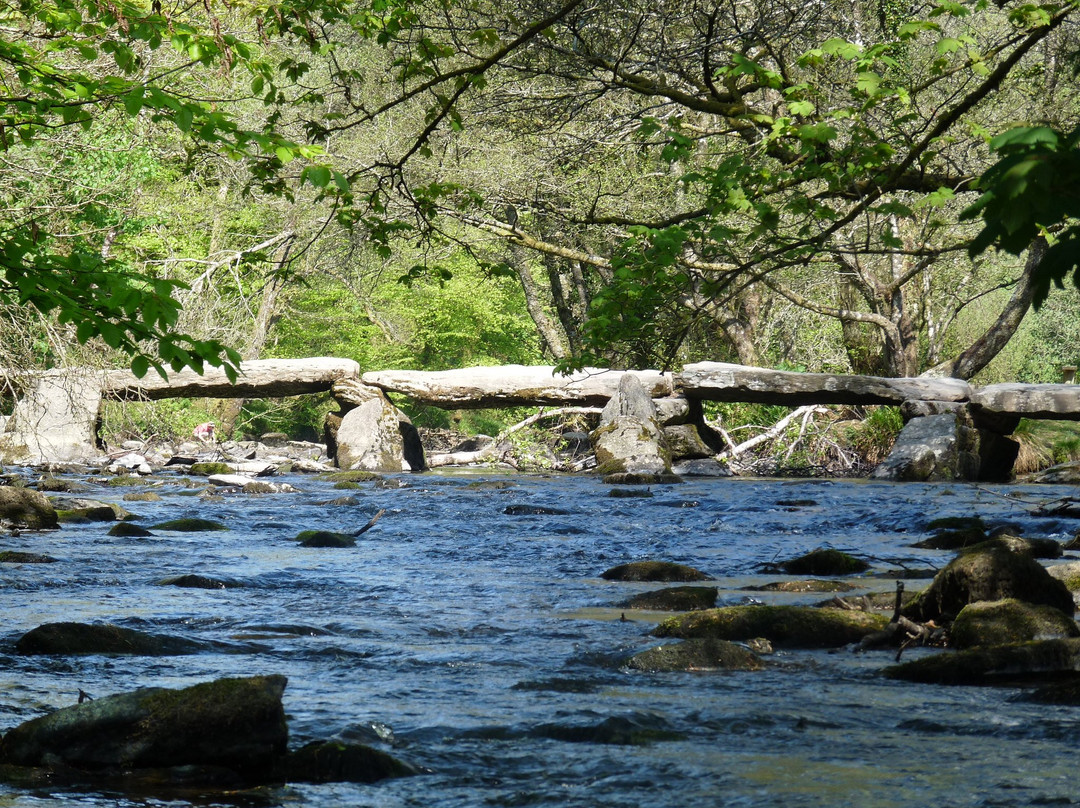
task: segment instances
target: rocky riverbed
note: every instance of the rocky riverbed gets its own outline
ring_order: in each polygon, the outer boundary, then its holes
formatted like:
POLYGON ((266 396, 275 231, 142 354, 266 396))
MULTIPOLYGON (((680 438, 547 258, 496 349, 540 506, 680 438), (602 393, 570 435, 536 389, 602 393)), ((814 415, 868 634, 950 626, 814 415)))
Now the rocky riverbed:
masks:
MULTIPOLYGON (((1072 798, 1069 761, 1080 731, 1072 677, 1080 652, 1072 615, 1071 516, 1038 516, 1038 504, 1070 493, 1066 488, 710 479, 629 489, 645 495, 624 496, 595 477, 454 473, 386 476, 354 473, 266 474, 264 490, 211 481, 191 464, 158 467, 145 476, 86 470, 55 474, 9 468, 6 487, 57 515, 34 528, 8 526, 0 544, 0 603, 9 619, 0 642, 0 721, 11 805, 125 805, 132 799, 284 804, 435 804, 670 805, 673 783, 684 801, 817 805, 1032 805, 1072 798), (286 730, 251 729, 274 750, 257 778, 242 764, 218 761, 241 778, 180 777, 207 760, 157 757, 141 768, 122 756, 96 768, 55 750, 33 759, 17 757, 18 726, 62 708, 78 709, 150 687, 175 691, 255 677, 278 684, 286 730), (357 775, 356 760, 383 765, 420 776, 383 778, 357 775), (311 533, 345 538, 304 546, 311 533), (959 636, 967 651, 941 650, 959 636), (987 651, 1005 638, 1011 650, 987 651), (132 766, 155 776, 131 777, 132 766)), ((207 735, 229 717, 207 712, 207 735)))

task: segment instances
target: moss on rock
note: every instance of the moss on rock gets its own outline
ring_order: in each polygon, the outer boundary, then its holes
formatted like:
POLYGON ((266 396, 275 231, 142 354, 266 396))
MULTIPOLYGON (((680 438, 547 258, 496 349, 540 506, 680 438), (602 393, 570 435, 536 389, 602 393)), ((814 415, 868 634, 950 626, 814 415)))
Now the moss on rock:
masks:
POLYGON ((79 655, 102 654, 151 656, 166 656, 191 654, 206 650, 204 645, 187 639, 147 633, 110 624, 90 624, 70 622, 42 624, 23 635, 16 643, 16 652, 23 655, 79 655))
POLYGON ((955 649, 1020 643, 1040 639, 1056 639, 1080 637, 1080 628, 1071 617, 1052 607, 1026 603, 1013 599, 972 603, 964 607, 957 616, 950 630, 951 644, 955 649))
POLYGON ((152 526, 152 529, 179 532, 198 532, 221 531, 230 529, 225 525, 217 521, 198 518, 190 517, 163 522, 152 526))
POLYGON ((935 654, 886 668, 882 673, 889 678, 931 684, 971 685, 1006 684, 1060 674, 1073 675, 1080 667, 1080 639, 1058 639, 1017 644, 975 648, 960 651, 935 654))
POLYGON ((621 604, 624 608, 665 611, 689 611, 712 608, 715 604, 718 594, 717 587, 684 586, 672 587, 638 594, 621 604))
POLYGON ((43 529, 56 528, 58 524, 57 514, 54 506, 45 495, 37 491, 12 485, 0 486, 0 520, 11 523, 17 526, 32 529, 43 529))
POLYGON ((699 570, 685 565, 663 561, 639 561, 616 566, 601 573, 601 577, 607 580, 647 582, 688 582, 710 580, 710 576, 699 570))
POLYGON ((191 464, 190 473, 196 475, 207 477, 218 474, 231 474, 234 470, 228 463, 220 462, 199 462, 191 464))
POLYGON ((302 547, 313 548, 339 548, 352 547, 356 545, 356 538, 351 535, 329 531, 313 530, 300 531, 295 538, 302 547))
POLYGON ((762 669, 765 665, 758 656, 744 646, 728 641, 710 638, 698 638, 657 646, 633 655, 624 665, 630 669, 653 672, 720 670, 738 670, 749 671, 762 669))
POLYGON ((688 613, 670 618, 661 623, 653 632, 654 636, 688 638, 711 638, 740 641, 763 637, 778 646, 802 648, 837 647, 857 642, 870 633, 883 630, 888 623, 888 618, 884 615, 852 610, 824 609, 794 606, 735 606, 688 613))
POLYGON ((785 573, 793 575, 844 575, 855 574, 866 571, 870 565, 865 561, 838 550, 825 548, 812 551, 802 556, 778 564, 779 569, 785 573))

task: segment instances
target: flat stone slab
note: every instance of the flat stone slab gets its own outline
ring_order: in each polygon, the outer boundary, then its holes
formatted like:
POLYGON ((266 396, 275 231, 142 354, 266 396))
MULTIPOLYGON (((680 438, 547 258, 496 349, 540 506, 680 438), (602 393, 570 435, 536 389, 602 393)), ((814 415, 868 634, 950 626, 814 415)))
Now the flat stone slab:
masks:
POLYGON ((813 404, 899 404, 912 399, 963 402, 971 396, 971 387, 963 380, 947 378, 889 378, 853 375, 791 372, 724 363, 703 362, 684 366, 682 371, 674 374, 676 388, 688 397, 708 400, 798 406, 813 404))
POLYGON ((1070 384, 1017 384, 1010 383, 990 385, 972 390, 970 403, 975 407, 995 413, 1017 415, 1038 419, 1080 420, 1080 385, 1070 384))
POLYGON ((106 373, 103 392, 107 397, 125 400, 154 400, 173 397, 251 398, 289 396, 329 391, 335 382, 344 378, 358 378, 360 374, 359 364, 355 360, 333 357, 313 357, 300 359, 247 360, 240 364, 240 373, 235 384, 231 383, 222 369, 206 366, 202 375, 190 369, 170 373, 167 381, 151 370, 141 380, 125 369, 106 373))
POLYGON ((364 373, 361 379, 364 384, 378 387, 387 392, 406 395, 417 401, 445 408, 489 408, 536 405, 583 406, 604 406, 614 395, 624 374, 629 373, 636 377, 652 398, 668 396, 673 392, 673 375, 654 370, 622 371, 589 368, 567 375, 556 375, 553 366, 504 365, 437 371, 379 371, 364 373))

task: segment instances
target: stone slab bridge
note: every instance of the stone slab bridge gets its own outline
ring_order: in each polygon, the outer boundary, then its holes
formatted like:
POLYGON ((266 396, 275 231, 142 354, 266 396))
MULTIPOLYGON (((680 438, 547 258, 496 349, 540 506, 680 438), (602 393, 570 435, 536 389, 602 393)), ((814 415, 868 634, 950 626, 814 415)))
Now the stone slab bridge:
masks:
POLYGON ((141 401, 180 397, 261 398, 332 392, 341 410, 327 417, 328 448, 342 467, 383 466, 398 462, 384 457, 370 460, 371 452, 381 452, 379 437, 405 444, 405 467, 424 468, 422 449, 407 418, 386 398, 389 393, 447 409, 523 406, 605 406, 626 374, 634 375, 653 399, 663 425, 690 425, 709 433, 701 414, 702 401, 743 402, 782 405, 898 405, 907 424, 890 457, 876 475, 896 479, 946 479, 1001 480, 1009 478, 1018 445, 1008 438, 1021 417, 1080 420, 1080 385, 1034 385, 1004 384, 974 387, 961 380, 946 378, 892 378, 782 371, 713 362, 690 364, 675 372, 587 369, 568 375, 555 375, 551 366, 494 366, 441 371, 382 371, 362 373, 355 360, 319 356, 305 359, 245 361, 235 385, 217 367, 200 374, 186 369, 163 379, 152 373, 139 380, 127 370, 57 370, 22 374, 0 371, 17 400, 0 433, 0 460, 46 463, 83 459, 96 454, 98 417, 104 400, 141 401))

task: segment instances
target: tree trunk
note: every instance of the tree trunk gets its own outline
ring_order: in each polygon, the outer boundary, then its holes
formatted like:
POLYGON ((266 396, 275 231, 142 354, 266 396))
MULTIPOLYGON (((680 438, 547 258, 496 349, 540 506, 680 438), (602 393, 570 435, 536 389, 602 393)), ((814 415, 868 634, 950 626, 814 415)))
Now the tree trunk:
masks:
POLYGON ((537 329, 546 352, 558 361, 569 356, 565 339, 546 312, 540 299, 537 285, 529 269, 524 248, 513 243, 510 247, 512 265, 518 276, 525 298, 527 310, 537 329))
POLYGON ((1030 307, 1034 290, 1032 279, 1046 252, 1047 242, 1040 236, 1031 242, 1023 271, 1010 298, 995 323, 969 347, 956 357, 940 364, 925 372, 923 376, 947 376, 966 380, 970 379, 992 361, 1014 335, 1030 307))

